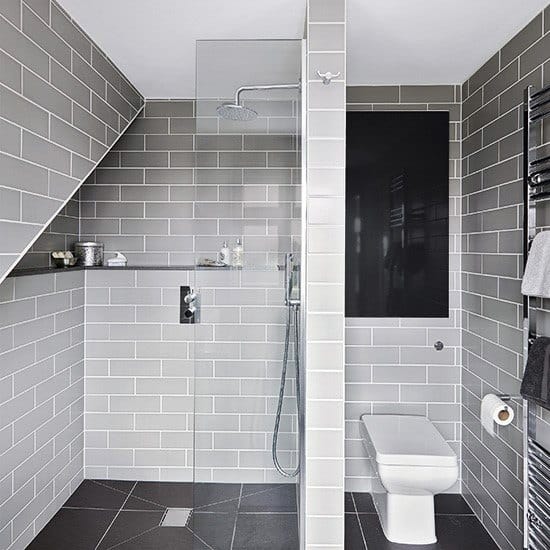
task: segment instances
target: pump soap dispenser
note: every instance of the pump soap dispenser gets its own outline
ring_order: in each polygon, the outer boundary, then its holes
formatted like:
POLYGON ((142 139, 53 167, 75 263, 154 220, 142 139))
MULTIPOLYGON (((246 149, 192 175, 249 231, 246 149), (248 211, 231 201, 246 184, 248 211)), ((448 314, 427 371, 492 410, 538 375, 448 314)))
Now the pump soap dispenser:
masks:
POLYGON ((235 247, 233 249, 233 254, 232 263, 233 267, 238 268, 243 268, 243 248, 242 243, 240 238, 237 238, 235 247))
POLYGON ((227 266, 231 265, 231 252, 228 246, 227 240, 226 242, 225 240, 219 254, 219 261, 223 264, 227 266))

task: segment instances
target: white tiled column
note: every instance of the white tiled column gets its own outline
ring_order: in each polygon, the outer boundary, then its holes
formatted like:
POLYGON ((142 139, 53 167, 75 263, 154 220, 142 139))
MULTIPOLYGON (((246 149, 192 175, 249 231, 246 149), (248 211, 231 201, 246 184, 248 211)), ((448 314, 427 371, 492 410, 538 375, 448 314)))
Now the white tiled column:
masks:
POLYGON ((304 548, 315 550, 344 547, 344 302, 345 192, 345 4, 345 0, 308 0, 307 37, 308 90, 307 159, 307 245, 306 360, 306 421, 304 479, 305 486, 305 519, 304 548), (342 73, 330 85, 324 85, 316 72, 342 73))

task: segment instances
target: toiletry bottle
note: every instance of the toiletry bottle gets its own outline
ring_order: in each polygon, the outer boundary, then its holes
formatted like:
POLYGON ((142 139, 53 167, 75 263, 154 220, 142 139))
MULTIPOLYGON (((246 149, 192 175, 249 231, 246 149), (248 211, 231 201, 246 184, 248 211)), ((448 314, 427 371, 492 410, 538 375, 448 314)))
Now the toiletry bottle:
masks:
POLYGON ((240 238, 237 238, 235 247, 233 249, 232 266, 238 268, 242 268, 243 266, 243 247, 240 238))
POLYGON ((226 242, 225 240, 219 254, 219 261, 225 265, 231 265, 231 252, 228 246, 227 240, 226 242))

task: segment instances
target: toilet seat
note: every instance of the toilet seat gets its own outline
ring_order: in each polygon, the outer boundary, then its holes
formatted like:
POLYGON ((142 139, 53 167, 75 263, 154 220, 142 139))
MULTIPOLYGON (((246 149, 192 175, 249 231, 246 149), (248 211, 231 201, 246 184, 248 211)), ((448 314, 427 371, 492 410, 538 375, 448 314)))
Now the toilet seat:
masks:
POLYGON ((449 445, 433 425, 427 418, 419 416, 389 415, 363 415, 362 421, 372 441, 376 454, 375 459, 378 464, 401 466, 422 466, 457 467, 457 456, 449 445))

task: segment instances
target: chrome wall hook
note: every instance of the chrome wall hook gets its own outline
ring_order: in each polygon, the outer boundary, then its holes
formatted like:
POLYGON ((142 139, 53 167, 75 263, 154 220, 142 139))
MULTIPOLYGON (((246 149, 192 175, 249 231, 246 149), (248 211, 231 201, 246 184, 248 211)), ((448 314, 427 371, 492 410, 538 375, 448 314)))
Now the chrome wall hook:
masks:
POLYGON ((317 74, 322 80, 324 85, 329 85, 332 81, 334 79, 340 77, 341 73, 339 72, 334 74, 329 71, 324 73, 322 73, 318 70, 317 69, 317 74))

